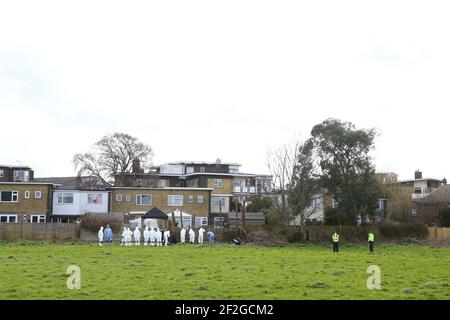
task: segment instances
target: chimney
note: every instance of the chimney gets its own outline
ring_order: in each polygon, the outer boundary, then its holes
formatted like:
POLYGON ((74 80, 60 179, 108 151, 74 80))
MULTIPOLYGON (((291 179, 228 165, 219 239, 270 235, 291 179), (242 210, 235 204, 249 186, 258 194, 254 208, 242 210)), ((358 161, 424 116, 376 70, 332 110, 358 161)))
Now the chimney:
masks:
POLYGON ((134 158, 136 159, 133 159, 132 166, 132 173, 136 173, 134 174, 140 173, 140 160, 138 158, 134 158))
POLYGON ((422 172, 419 170, 418 169, 415 173, 415 180, 422 179, 422 172))
POLYGON ((447 179, 444 177, 443 181, 442 179, 442 184, 445 185, 447 185, 447 179))
POLYGON ((218 158, 216 160, 216 165, 220 166, 219 165, 221 164, 221 160, 222 159, 218 158))

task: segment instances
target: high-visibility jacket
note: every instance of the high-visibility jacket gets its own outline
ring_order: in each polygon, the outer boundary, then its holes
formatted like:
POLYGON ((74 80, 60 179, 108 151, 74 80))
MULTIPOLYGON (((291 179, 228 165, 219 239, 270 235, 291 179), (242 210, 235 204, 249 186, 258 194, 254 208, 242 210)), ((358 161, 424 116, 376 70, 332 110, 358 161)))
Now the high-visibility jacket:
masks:
POLYGON ((375 238, 373 233, 369 233, 368 236, 368 240, 369 242, 373 242, 375 238))
POLYGON ((339 242, 339 235, 336 233, 335 232, 332 236, 332 241, 336 243, 339 242))

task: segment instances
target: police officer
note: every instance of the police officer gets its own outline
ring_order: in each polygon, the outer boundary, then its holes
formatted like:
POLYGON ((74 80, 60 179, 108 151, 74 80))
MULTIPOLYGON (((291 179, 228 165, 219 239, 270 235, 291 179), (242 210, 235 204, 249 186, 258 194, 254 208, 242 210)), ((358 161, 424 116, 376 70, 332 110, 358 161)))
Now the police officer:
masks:
POLYGON ((339 236, 335 230, 332 236, 333 248, 333 252, 339 252, 339 236))
POLYGON ((374 234, 370 231, 368 235, 368 239, 369 249, 370 252, 374 252, 374 246, 373 248, 374 242, 375 237, 374 234))

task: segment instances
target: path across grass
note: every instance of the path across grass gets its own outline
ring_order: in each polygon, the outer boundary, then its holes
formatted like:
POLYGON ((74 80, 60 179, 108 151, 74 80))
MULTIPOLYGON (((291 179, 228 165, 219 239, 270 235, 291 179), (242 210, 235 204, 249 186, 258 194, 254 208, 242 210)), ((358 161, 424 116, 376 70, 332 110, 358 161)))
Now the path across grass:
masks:
POLYGON ((434 248, 418 246, 381 245, 376 247, 376 254, 369 254, 365 246, 344 246, 339 254, 334 254, 330 248, 322 246, 248 247, 203 247, 190 245, 169 247, 100 247, 88 245, 55 245, 29 244, 23 245, 8 244, 0 246, 0 299, 253 299, 446 299, 450 299, 450 248, 434 248), (68 265, 78 265, 81 270, 81 290, 71 290, 66 287, 68 265), (381 290, 368 290, 366 284, 369 274, 365 272, 370 265, 378 265, 381 270, 381 290))

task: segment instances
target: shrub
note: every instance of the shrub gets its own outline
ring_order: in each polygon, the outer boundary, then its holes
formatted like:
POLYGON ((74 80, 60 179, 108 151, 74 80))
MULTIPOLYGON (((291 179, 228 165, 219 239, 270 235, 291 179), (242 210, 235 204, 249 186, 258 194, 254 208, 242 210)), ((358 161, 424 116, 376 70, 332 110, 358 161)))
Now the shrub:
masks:
POLYGON ((247 205, 246 210, 248 212, 267 212, 268 210, 272 205, 272 199, 268 197, 255 197, 249 205, 247 205))
POLYGON ((288 242, 291 243, 295 243, 302 242, 304 238, 304 236, 302 232, 298 230, 296 230, 292 232, 291 231, 288 238, 288 242))
POLYGON ((101 226, 105 227, 108 223, 113 231, 119 231, 122 225, 122 220, 118 216, 109 213, 105 214, 87 213, 82 215, 80 219, 81 223, 81 226, 91 231, 98 231, 101 226))
POLYGON ((442 227, 450 227, 450 209, 449 205, 442 205, 439 210, 439 217, 440 223, 442 227))
POLYGON ((344 214, 341 209, 337 208, 327 208, 325 209, 324 218, 324 224, 330 226, 342 225, 346 225, 347 220, 344 214))
POLYGON ((305 221, 305 225, 310 226, 318 226, 323 225, 323 222, 315 219, 311 220, 307 220, 305 221))
POLYGON ((392 239, 413 238, 425 238, 428 234, 428 230, 426 225, 421 223, 396 224, 383 223, 379 225, 379 231, 381 236, 392 239))

